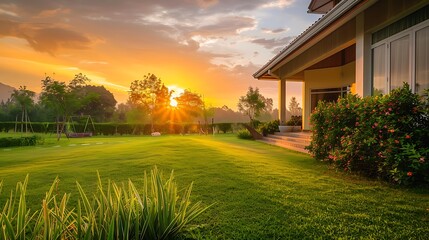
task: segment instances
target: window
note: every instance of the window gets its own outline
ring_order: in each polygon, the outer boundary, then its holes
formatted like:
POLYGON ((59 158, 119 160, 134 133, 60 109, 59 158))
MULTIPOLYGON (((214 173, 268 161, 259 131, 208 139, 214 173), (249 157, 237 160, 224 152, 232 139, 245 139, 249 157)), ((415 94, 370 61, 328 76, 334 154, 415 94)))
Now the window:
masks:
POLYGON ((429 20, 420 23, 394 35, 379 41, 372 46, 372 95, 385 94, 394 89, 401 87, 405 81, 410 85, 413 91, 422 95, 424 89, 429 88, 429 20))
POLYGON ((401 87, 405 81, 409 83, 410 77, 410 56, 409 52, 410 40, 409 42, 410 35, 405 36, 393 41, 390 44, 390 90, 396 89, 401 87))
POLYGON ((339 97, 343 97, 349 93, 350 91, 350 86, 346 86, 346 87, 337 88, 317 89, 312 89, 311 92, 311 104, 310 109, 311 107, 311 112, 315 109, 319 101, 333 102, 337 101, 339 97))
POLYGON ((381 46, 376 47, 372 50, 373 74, 373 95, 378 95, 387 93, 387 89, 386 68, 386 60, 385 62, 386 56, 386 44, 382 44, 381 46))
POLYGON ((424 89, 428 89, 429 87, 429 31, 429 27, 426 27, 416 32, 416 55, 415 62, 416 60, 415 73, 416 82, 415 87, 415 92, 421 94, 422 94, 424 89))

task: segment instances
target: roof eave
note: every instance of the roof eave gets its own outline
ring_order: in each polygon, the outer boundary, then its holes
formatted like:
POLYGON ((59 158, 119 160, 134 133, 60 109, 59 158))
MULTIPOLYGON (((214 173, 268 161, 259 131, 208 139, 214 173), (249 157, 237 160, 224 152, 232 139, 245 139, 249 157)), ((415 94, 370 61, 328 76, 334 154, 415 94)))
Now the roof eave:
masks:
POLYGON ((290 54, 303 45, 312 38, 352 8, 363 0, 350 0, 348 1, 341 1, 330 11, 306 30, 281 51, 273 58, 257 71, 253 75, 254 78, 259 79, 265 74, 269 72, 274 67, 290 54))

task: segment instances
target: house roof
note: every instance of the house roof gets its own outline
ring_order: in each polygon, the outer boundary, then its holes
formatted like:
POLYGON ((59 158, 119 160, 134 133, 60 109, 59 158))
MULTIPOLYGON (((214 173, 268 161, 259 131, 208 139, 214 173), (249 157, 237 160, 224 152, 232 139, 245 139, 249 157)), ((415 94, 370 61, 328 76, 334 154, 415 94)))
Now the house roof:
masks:
POLYGON ((314 13, 325 14, 335 6, 339 1, 340 0, 311 0, 311 1, 308 7, 308 13, 314 13))
POLYGON ((336 5, 328 12, 320 18, 292 41, 282 50, 270 60, 256 72, 253 75, 254 78, 261 79, 275 79, 271 72, 272 69, 290 54, 302 46, 311 39, 322 31, 332 23, 338 19, 359 3, 365 0, 344 0, 346 1, 341 1, 336 5))

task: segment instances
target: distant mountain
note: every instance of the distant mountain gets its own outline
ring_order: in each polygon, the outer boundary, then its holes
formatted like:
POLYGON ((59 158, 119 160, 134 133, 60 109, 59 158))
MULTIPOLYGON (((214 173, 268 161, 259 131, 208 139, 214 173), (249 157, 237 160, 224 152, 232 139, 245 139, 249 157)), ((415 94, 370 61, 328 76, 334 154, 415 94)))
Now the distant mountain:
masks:
POLYGON ((11 95, 13 91, 14 90, 16 89, 12 87, 4 84, 2 83, 0 83, 0 102, 3 101, 5 101, 10 98, 11 95))

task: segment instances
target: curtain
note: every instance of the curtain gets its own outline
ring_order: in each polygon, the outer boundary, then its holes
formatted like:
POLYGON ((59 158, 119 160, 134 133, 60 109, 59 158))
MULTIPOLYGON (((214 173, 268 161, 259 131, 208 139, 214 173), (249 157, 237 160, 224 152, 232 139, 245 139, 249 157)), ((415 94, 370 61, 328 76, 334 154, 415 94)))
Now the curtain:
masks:
POLYGON ((426 27, 416 32, 416 89, 416 93, 422 94, 424 89, 429 89, 429 27, 426 27))
POLYGON ((383 44, 373 49, 372 58, 372 71, 373 75, 372 94, 374 95, 378 95, 387 93, 386 84, 386 44, 383 44))
POLYGON ((390 90, 397 88, 402 87, 404 81, 410 83, 410 44, 409 35, 406 36, 391 42, 390 47, 390 90))

